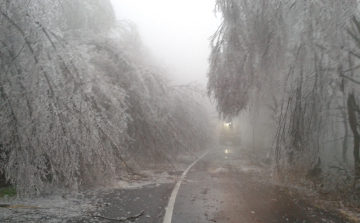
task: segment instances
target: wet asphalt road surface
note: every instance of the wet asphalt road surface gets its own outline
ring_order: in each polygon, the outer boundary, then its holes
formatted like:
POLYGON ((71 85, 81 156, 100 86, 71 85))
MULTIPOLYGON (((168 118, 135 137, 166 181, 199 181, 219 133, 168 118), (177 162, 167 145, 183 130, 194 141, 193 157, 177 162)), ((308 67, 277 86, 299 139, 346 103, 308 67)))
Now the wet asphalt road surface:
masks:
MULTIPOLYGON (((117 190, 112 193, 104 195, 104 200, 107 206, 100 213, 101 215, 106 217, 115 219, 121 216, 134 216, 138 215, 142 210, 144 213, 141 217, 134 219, 135 222, 140 223, 153 223, 162 222, 168 200, 173 188, 174 188, 174 184, 170 184, 153 185, 149 185, 140 189, 121 190, 117 190)), ((118 222, 120 221, 105 221, 107 222, 118 222)), ((104 219, 102 219, 105 223, 104 219)))
POLYGON ((317 211, 288 196, 282 189, 267 182, 257 169, 250 166, 245 151, 228 146, 224 146, 216 150, 212 151, 194 165, 187 175, 186 180, 182 183, 177 196, 172 217, 172 223, 200 223, 205 222, 242 223, 274 222, 278 223, 287 222, 298 222, 302 223, 321 222, 342 222, 342 221, 320 211, 317 211))
MULTIPOLYGON (((196 163, 187 174, 180 187, 176 198, 171 223, 207 223, 211 222, 232 223, 298 223, 326 223, 345 222, 328 213, 324 213, 307 206, 302 202, 289 196, 281 187, 269 183, 270 176, 266 176, 266 172, 253 165, 246 150, 229 146, 223 146, 211 151, 196 163)), ((112 191, 97 195, 101 200, 97 213, 108 218, 117 219, 123 216, 135 216, 143 210, 142 216, 123 222, 150 223, 163 223, 168 202, 175 185, 175 181, 172 183, 148 185, 143 187, 131 189, 116 189, 112 191)), ((114 223, 119 221, 87 216, 70 220, 64 222, 97 222, 114 223)), ((169 171, 168 174, 180 178, 182 171, 169 171)))
MULTIPOLYGON (((318 222, 325 223, 346 222, 329 214, 310 207, 300 200, 293 198, 282 188, 269 182, 269 171, 254 164, 250 157, 251 151, 229 146, 223 146, 210 151, 193 166, 182 181, 175 202, 171 223, 206 223, 210 222, 235 223, 256 223, 260 222, 269 223, 295 222, 306 223, 318 222)), ((55 200, 59 202, 66 201, 79 203, 82 212, 72 217, 72 210, 64 209, 63 215, 50 211, 46 212, 46 208, 37 210, 4 210, 12 213, 8 217, 0 216, 0 222, 42 222, 83 223, 87 222, 102 223, 128 222, 145 223, 163 223, 170 196, 183 171, 161 170, 161 174, 169 180, 163 181, 159 178, 151 183, 140 187, 107 189, 90 191, 83 195, 89 199, 70 199, 72 195, 55 200), (135 217, 124 221, 118 221, 129 217, 135 217)), ((185 159, 184 166, 190 165, 196 158, 185 159)))

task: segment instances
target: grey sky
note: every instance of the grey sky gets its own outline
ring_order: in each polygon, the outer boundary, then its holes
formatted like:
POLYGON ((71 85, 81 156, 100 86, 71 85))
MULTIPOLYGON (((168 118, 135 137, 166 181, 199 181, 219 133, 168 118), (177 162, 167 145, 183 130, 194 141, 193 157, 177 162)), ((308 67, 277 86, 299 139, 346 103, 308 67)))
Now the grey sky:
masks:
POLYGON ((197 81, 205 86, 207 81, 206 76, 208 65, 207 59, 210 51, 209 46, 209 38, 216 30, 220 23, 220 19, 215 17, 213 12, 215 5, 215 0, 111 0, 118 19, 128 19, 136 23, 143 41, 147 46, 155 57, 161 62, 161 66, 167 70, 172 75, 171 79, 177 84, 184 84, 193 81, 197 81))

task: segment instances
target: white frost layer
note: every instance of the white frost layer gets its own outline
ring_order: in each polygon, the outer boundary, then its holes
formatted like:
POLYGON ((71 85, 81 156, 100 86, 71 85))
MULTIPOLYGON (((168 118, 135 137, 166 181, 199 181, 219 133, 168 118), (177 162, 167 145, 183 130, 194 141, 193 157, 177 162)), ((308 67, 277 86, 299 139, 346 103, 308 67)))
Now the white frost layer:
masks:
POLYGON ((96 206, 96 200, 88 198, 82 193, 78 193, 75 195, 62 195, 64 196, 57 195, 49 196, 45 198, 36 198, 18 199, 0 200, 1 203, 7 203, 11 205, 10 208, 0 208, 0 219, 4 221, 15 222, 60 222, 65 218, 72 218, 76 217, 89 215, 90 212, 95 210, 96 206))
POLYGON ((65 194, 64 191, 57 191, 56 195, 41 197, 21 199, 16 198, 6 199, 0 199, 0 203, 14 205, 10 208, 0 208, 0 222, 55 222, 66 222, 66 219, 81 218, 83 217, 97 223, 99 219, 89 217, 100 207, 104 205, 102 201, 101 194, 110 193, 115 189, 135 189, 154 184, 159 185, 165 183, 175 183, 179 177, 170 175, 166 172, 150 170, 145 170, 138 173, 141 175, 126 176, 122 176, 122 179, 114 182, 113 184, 106 187, 94 190, 89 190, 81 193, 65 194))

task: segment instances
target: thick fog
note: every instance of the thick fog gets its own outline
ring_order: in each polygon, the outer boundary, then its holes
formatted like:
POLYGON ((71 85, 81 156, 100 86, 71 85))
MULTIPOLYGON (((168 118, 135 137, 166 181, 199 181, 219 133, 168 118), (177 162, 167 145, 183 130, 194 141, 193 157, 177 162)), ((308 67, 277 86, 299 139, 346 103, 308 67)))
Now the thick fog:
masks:
POLYGON ((118 20, 130 20, 136 24, 142 40, 159 64, 171 75, 170 79, 176 84, 184 84, 195 81, 201 83, 205 88, 207 80, 206 75, 208 67, 208 63, 207 59, 210 53, 209 42, 209 38, 216 30, 220 23, 220 16, 216 17, 213 11, 215 6, 214 1, 202 0, 195 1, 189 0, 178 1, 156 0, 151 1, 137 0, 111 0, 118 20))

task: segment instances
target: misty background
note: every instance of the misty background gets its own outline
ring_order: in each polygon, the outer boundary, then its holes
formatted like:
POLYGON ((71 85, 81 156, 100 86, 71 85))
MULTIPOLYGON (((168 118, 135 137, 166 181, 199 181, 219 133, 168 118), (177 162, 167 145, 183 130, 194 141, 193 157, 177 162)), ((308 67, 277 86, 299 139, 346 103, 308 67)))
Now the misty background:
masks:
POLYGON ((187 84, 195 81, 201 84, 205 88, 207 83, 208 57, 210 53, 209 40, 210 36, 214 34, 220 24, 220 15, 215 16, 214 12, 214 1, 200 0, 194 1, 188 0, 178 1, 156 0, 151 1, 135 0, 111 0, 116 16, 117 20, 130 20, 135 23, 139 32, 141 38, 148 49, 150 54, 155 58, 157 63, 169 73, 173 84, 187 84))
POLYGON ((276 180, 295 185, 309 185, 321 183, 327 191, 341 192, 352 199, 360 196, 360 105, 359 80, 360 23, 358 19, 358 1, 287 1, 239 0, 195 1, 76 0, 68 1, 8 1, 0 5, 0 25, 4 31, 0 36, 0 155, 1 180, 16 187, 18 195, 40 194, 52 185, 75 191, 98 187, 113 182, 117 176, 132 174, 141 169, 169 166, 182 154, 203 151, 213 147, 224 149, 214 142, 218 140, 213 131, 220 118, 237 118, 242 142, 236 149, 250 149, 260 164, 267 167, 276 180))

